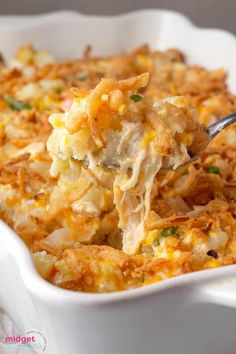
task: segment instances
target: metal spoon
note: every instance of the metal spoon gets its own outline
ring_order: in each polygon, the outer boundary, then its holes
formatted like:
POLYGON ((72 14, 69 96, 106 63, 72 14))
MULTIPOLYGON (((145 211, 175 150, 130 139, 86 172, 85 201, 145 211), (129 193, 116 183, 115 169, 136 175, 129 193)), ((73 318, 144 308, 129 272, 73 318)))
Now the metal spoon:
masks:
MULTIPOLYGON (((224 129, 228 126, 234 123, 236 123, 236 112, 233 113, 219 120, 208 127, 207 126, 206 131, 210 138, 208 143, 224 129)), ((113 160, 109 159, 101 161, 101 165, 104 167, 115 170, 119 170, 120 168, 120 164, 114 158, 113 160)), ((177 169, 190 163, 198 159, 200 155, 198 154, 199 155, 195 155, 192 157, 187 161, 178 166, 177 169)), ((163 169, 171 169, 174 167, 172 166, 163 169)), ((88 164, 88 160, 82 160, 87 164, 88 164)))
MULTIPOLYGON (((212 139, 216 136, 224 129, 230 125, 236 123, 236 112, 234 112, 229 115, 219 120, 208 127, 207 126, 206 131, 209 136, 210 137, 209 142, 210 143, 212 139)), ((196 156, 191 157, 191 159, 179 166, 178 167, 178 168, 186 165, 198 159, 199 157, 199 155, 194 155, 196 156)))
POLYGON ((209 135, 212 140, 216 135, 217 135, 225 128, 230 125, 234 123, 236 123, 236 112, 233 113, 223 118, 211 125, 207 128, 207 132, 209 135))

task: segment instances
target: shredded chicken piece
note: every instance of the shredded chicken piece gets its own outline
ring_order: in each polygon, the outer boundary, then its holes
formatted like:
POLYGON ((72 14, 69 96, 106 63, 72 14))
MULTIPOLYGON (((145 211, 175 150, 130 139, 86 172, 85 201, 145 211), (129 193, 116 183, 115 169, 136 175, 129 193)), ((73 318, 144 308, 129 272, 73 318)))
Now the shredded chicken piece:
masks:
MULTIPOLYGON (((144 226, 150 210, 152 191, 155 177, 161 168, 177 167, 189 159, 188 149, 198 153, 202 150, 196 150, 196 146, 202 149, 208 143, 208 137, 203 128, 197 121, 195 114, 185 97, 173 97, 154 102, 150 101, 144 96, 135 95, 138 99, 137 106, 134 114, 133 110, 132 93, 147 85, 149 75, 145 73, 136 77, 116 82, 114 80, 104 79, 79 102, 75 98, 70 111, 57 117, 53 116, 49 118, 54 128, 53 132, 48 141, 48 148, 53 160, 53 165, 59 165, 61 160, 67 163, 67 169, 60 171, 61 177, 70 169, 68 162, 73 159, 84 163, 84 159, 89 162, 89 168, 92 170, 98 166, 105 166, 116 172, 113 187, 114 203, 119 215, 119 226, 123 232, 123 251, 129 254, 137 253, 145 236, 144 226), (89 143, 83 153, 79 144, 73 144, 74 134, 80 134, 83 129, 87 129, 87 139, 92 139, 96 146, 89 143), (57 119, 63 121, 66 128, 68 120, 71 128, 75 119, 77 133, 72 134, 62 126, 57 127, 57 119), (76 111, 79 117, 84 114, 88 116, 79 129, 76 111), (122 102, 120 107, 114 103, 114 92, 122 92, 115 98, 122 102), (112 98, 112 106, 109 105, 112 98)), ((94 201, 86 198, 86 202, 92 211, 94 201)), ((54 167, 51 171, 54 175, 54 167)))

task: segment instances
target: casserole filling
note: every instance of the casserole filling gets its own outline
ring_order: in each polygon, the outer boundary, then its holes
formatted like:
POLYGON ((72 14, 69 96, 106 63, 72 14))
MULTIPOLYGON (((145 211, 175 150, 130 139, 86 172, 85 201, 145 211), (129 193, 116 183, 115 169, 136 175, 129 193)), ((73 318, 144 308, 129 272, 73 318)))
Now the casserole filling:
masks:
MULTIPOLYGON (((78 196, 71 204, 72 210, 79 213, 83 216, 99 216, 107 209, 102 200, 110 199, 118 216, 118 226, 122 234, 122 250, 128 254, 135 254, 140 251, 140 247, 145 239, 146 224, 150 218, 159 220, 159 216, 151 209, 151 197, 155 178, 160 169, 176 168, 189 160, 190 155, 199 154, 207 146, 208 138, 203 127, 198 123, 195 112, 189 105, 184 96, 171 97, 153 102, 151 98, 135 93, 139 89, 147 86, 149 74, 145 73, 139 76, 116 82, 110 79, 103 79, 94 89, 88 92, 77 89, 72 90, 78 97, 74 99, 73 104, 68 112, 50 115, 49 121, 54 128, 47 145, 53 160, 51 171, 52 176, 59 177, 58 184, 61 194, 66 194, 67 186, 72 180, 75 184, 71 192, 78 196), (86 173, 96 174, 97 169, 107 174, 111 188, 106 184, 100 189, 92 185, 80 188, 80 175, 86 173), (67 177, 73 173, 73 177, 67 177)), ((96 175, 99 184, 101 179, 96 175)))
POLYGON ((110 58, 92 58, 88 47, 81 60, 55 63, 51 55, 26 46, 20 49, 10 68, 2 62, 1 71, 0 125, 1 129, 0 184, 1 216, 17 233, 32 251, 36 266, 43 277, 56 285, 73 290, 100 292, 108 292, 128 289, 156 282, 185 273, 235 263, 236 248, 235 227, 236 131, 234 125, 223 132, 204 150, 208 142, 205 126, 235 110, 235 97, 227 91, 224 72, 220 70, 210 71, 186 64, 182 53, 174 49, 163 52, 153 52, 145 45, 131 53, 110 58), (203 152, 198 161, 178 168, 192 157, 203 152))

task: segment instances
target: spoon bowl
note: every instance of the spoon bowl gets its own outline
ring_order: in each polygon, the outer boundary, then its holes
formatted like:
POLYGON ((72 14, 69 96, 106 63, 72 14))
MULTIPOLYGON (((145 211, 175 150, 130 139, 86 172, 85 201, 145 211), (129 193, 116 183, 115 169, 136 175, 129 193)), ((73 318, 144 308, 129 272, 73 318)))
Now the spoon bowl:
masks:
MULTIPOLYGON (((213 138, 217 136, 222 130, 231 125, 235 123, 236 123, 236 112, 234 112, 229 115, 219 120, 208 127, 207 126, 206 131, 208 134, 210 139, 209 140, 208 145, 213 139, 213 138)), ((200 155, 194 155, 194 156, 184 163, 178 166, 178 168, 179 168, 188 164, 198 159, 200 155)))

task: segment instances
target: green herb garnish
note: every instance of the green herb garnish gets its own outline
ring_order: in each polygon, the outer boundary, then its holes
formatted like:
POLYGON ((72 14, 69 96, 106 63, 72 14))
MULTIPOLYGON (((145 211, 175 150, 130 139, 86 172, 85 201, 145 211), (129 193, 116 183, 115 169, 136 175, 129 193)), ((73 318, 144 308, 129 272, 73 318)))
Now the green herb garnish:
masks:
POLYGON ((60 94, 62 91, 62 87, 58 86, 54 88, 54 92, 58 94, 60 94))
POLYGON ((76 80, 83 81, 85 81, 88 77, 88 73, 86 71, 82 71, 76 75, 76 80))
POLYGON ((141 96, 137 94, 134 94, 129 97, 129 98, 135 102, 140 102, 138 101, 142 100, 142 96, 141 96))
POLYGON ((177 227, 176 226, 172 226, 172 227, 162 229, 160 236, 161 237, 163 238, 174 235, 175 236, 179 236, 179 232, 177 227))
POLYGON ((217 166, 211 166, 207 168, 207 172, 210 173, 216 174, 220 174, 220 168, 217 166))
POLYGON ((28 103, 16 100, 15 98, 5 93, 4 98, 7 102, 8 103, 10 108, 15 111, 20 111, 24 109, 28 109, 26 110, 32 109, 32 106, 28 103))
POLYGON ((159 243, 159 238, 155 238, 152 242, 152 246, 157 247, 158 246, 160 242, 159 243))
POLYGON ((169 236, 173 236, 173 235, 178 237, 179 236, 179 232, 177 227, 176 226, 172 226, 172 227, 162 229, 160 233, 160 236, 157 238, 153 239, 152 244, 152 246, 156 247, 159 246, 161 238, 165 238, 169 236))
POLYGON ((80 76, 76 78, 80 81, 85 81, 87 78, 87 76, 80 76))

